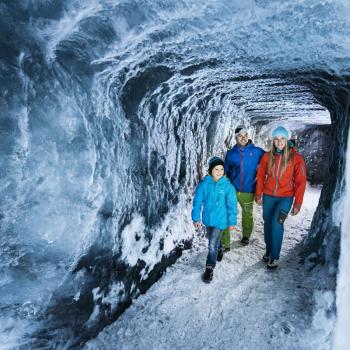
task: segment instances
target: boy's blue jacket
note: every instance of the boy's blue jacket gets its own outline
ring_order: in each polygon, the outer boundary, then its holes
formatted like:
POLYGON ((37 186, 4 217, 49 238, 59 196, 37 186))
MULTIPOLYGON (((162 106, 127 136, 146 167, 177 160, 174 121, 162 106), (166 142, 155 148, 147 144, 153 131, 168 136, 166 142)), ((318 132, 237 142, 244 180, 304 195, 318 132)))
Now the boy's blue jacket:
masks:
POLYGON ((235 145, 231 150, 227 152, 225 160, 225 173, 237 191, 242 192, 255 193, 255 184, 256 180, 257 168, 259 164, 261 158, 265 152, 262 148, 254 146, 253 144, 249 144, 244 147, 242 147, 235 145))
POLYGON ((225 229, 229 226, 234 226, 237 222, 237 200, 235 188, 225 176, 222 177, 215 183, 212 176, 207 175, 198 185, 196 188, 193 203, 192 216, 192 220, 196 222, 200 221, 202 205, 203 206, 202 219, 204 225, 210 227, 215 227, 221 229, 225 229))

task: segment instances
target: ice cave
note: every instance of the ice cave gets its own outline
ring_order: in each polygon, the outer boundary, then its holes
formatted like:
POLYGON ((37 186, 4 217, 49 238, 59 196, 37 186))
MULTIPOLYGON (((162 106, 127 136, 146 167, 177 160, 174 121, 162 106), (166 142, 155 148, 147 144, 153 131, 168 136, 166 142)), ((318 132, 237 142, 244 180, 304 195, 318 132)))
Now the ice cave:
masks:
POLYGON ((350 348, 350 153, 349 149, 350 93, 350 1, 343 0, 0 0, 0 160, 1 182, 0 233, 0 349, 325 349, 344 350, 350 348), (240 123, 249 129, 254 143, 267 150, 272 127, 282 125, 297 137, 298 147, 306 162, 310 208, 286 223, 288 237, 281 265, 276 273, 268 273, 260 261, 263 237, 259 220, 251 244, 241 249, 237 241, 219 266, 218 276, 209 287, 200 280, 207 243, 193 228, 190 214, 194 188, 207 171, 207 160, 214 155, 223 157, 234 142, 232 131, 240 123))

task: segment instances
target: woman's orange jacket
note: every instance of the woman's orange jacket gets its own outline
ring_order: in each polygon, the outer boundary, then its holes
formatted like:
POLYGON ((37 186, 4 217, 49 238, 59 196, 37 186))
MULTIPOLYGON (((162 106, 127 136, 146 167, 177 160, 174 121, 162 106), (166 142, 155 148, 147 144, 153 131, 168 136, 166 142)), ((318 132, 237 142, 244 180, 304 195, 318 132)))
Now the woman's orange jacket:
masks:
POLYGON ((257 199, 261 198, 262 193, 273 196, 282 197, 290 197, 294 196, 294 207, 300 209, 302 204, 304 194, 306 186, 306 169, 305 162, 302 156, 293 149, 291 149, 293 155, 283 173, 281 171, 283 166, 282 155, 278 154, 275 154, 275 161, 270 172, 268 173, 269 152, 267 152, 262 156, 257 173, 256 196, 257 199))

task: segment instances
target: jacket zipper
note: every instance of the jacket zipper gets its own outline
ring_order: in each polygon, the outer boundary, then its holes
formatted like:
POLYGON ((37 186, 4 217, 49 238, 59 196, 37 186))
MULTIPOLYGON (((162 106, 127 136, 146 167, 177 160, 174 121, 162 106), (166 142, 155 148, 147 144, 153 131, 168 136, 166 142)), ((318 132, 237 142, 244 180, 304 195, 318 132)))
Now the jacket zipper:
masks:
POLYGON ((243 156, 241 148, 240 150, 240 192, 242 192, 243 188, 243 156))
POLYGON ((280 166, 281 160, 281 158, 283 157, 279 156, 279 161, 276 173, 276 182, 275 193, 274 191, 275 196, 276 196, 278 188, 278 174, 280 166))
POLYGON ((216 188, 216 184, 214 181, 212 189, 212 205, 210 209, 210 215, 209 213, 210 220, 210 224, 212 224, 212 217, 214 216, 212 216, 214 212, 214 210, 216 207, 216 199, 215 192, 216 188))

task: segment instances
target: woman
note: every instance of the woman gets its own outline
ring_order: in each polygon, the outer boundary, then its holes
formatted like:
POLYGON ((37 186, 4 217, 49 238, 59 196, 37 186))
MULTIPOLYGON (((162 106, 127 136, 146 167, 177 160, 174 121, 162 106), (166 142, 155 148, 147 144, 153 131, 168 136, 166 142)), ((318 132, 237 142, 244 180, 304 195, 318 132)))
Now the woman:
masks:
POLYGON ((257 173, 257 180, 255 200, 259 205, 263 204, 264 234, 266 249, 263 259, 267 264, 268 268, 277 268, 283 237, 284 228, 283 224, 292 207, 291 215, 295 215, 299 213, 301 207, 306 186, 306 169, 303 157, 291 147, 288 142, 288 131, 283 127, 279 126, 272 133, 273 142, 270 151, 265 153, 260 161, 257 173))

